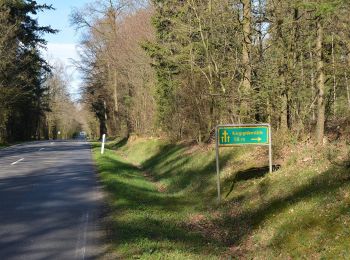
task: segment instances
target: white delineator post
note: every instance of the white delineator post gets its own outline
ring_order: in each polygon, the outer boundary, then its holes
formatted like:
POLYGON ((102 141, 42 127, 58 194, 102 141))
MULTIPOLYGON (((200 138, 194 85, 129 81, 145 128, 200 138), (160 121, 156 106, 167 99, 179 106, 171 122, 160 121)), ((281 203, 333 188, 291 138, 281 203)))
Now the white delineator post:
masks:
POLYGON ((107 135, 103 134, 102 139, 101 154, 104 154, 105 142, 106 136, 107 135))

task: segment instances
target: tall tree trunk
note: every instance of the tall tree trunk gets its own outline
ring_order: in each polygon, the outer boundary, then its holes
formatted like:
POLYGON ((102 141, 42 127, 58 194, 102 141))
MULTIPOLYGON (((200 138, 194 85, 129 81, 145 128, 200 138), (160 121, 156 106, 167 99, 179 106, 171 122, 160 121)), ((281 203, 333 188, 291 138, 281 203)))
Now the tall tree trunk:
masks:
POLYGON ((276 32, 277 42, 280 42, 281 44, 279 47, 283 50, 281 61, 278 65, 279 84, 281 85, 281 99, 279 115, 279 130, 284 133, 288 131, 288 87, 289 85, 287 81, 287 72, 290 65, 288 62, 290 59, 287 54, 291 53, 291 46, 288 47, 286 43, 282 28, 283 24, 282 14, 280 12, 276 12, 276 32))
POLYGON ((118 94, 117 92, 118 90, 118 79, 117 70, 118 69, 114 68, 114 79, 113 77, 114 82, 113 91, 114 107, 114 112, 117 113, 119 112, 118 94))
POLYGON ((106 122, 104 118, 103 118, 99 119, 99 121, 100 125, 99 123, 100 131, 100 138, 102 141, 103 134, 107 134, 107 129, 106 122))
POLYGON ((316 118, 314 106, 314 102, 313 102, 315 95, 315 81, 314 64, 313 53, 311 49, 311 45, 309 42, 309 51, 311 63, 311 84, 312 102, 311 108, 312 112, 312 122, 315 122, 316 118))
POLYGON ((251 0, 240 0, 243 7, 243 18, 242 23, 243 35, 242 58, 243 72, 242 89, 243 97, 243 101, 241 105, 241 111, 240 115, 242 120, 246 120, 250 113, 250 109, 247 100, 250 94, 251 90, 252 71, 251 64, 251 57, 252 41, 251 39, 252 27, 251 0))
POLYGON ((334 117, 336 114, 336 84, 337 86, 336 77, 335 59, 334 46, 334 33, 332 33, 332 45, 331 43, 332 49, 332 64, 333 82, 333 109, 334 117))
MULTIPOLYGON (((350 111, 350 89, 348 77, 347 72, 345 72, 346 85, 346 89, 348 102, 348 107, 350 111)), ((347 42, 347 48, 348 52, 347 57, 347 62, 349 68, 350 66, 350 42, 347 42)))
POLYGON ((346 72, 345 71, 346 86, 347 98, 348 104, 348 108, 350 111, 350 90, 348 77, 346 72))
POLYGON ((107 134, 107 122, 108 118, 107 111, 107 106, 106 101, 103 101, 103 113, 99 119, 100 127, 100 139, 102 140, 103 133, 104 134, 108 135, 107 134))
POLYGON ((317 87, 318 91, 317 98, 317 115, 316 136, 317 144, 322 145, 323 143, 325 123, 325 84, 324 86, 325 78, 324 70, 323 49, 323 26, 322 21, 319 17, 317 20, 317 33, 316 44, 317 66, 317 76, 318 74, 317 83, 317 87))
POLYGON ((292 63, 288 62, 290 69, 289 77, 291 89, 288 86, 287 90, 287 110, 288 108, 287 115, 287 120, 288 128, 291 129, 295 123, 297 117, 298 119, 298 107, 300 107, 301 99, 291 99, 292 96, 294 96, 294 90, 297 89, 300 82, 298 78, 297 72, 299 71, 298 65, 302 67, 300 51, 300 36, 299 9, 294 7, 293 12, 293 38, 291 44, 290 50, 292 57, 292 63))
MULTIPOLYGON (((258 9, 259 15, 257 16, 259 20, 258 25, 258 49, 259 57, 258 64, 263 64, 264 56, 264 48, 263 29, 264 31, 263 25, 264 15, 263 0, 259 0, 258 3, 258 9)), ((260 110, 259 102, 256 102, 255 107, 255 120, 258 122, 262 121, 263 115, 260 110)), ((261 92, 260 86, 256 86, 255 91, 259 96, 260 90, 261 92)))
POLYGON ((280 118, 280 130, 285 133, 286 132, 288 131, 288 98, 287 93, 283 93, 281 99, 282 102, 280 118))
POLYGON ((114 129, 114 135, 117 134, 118 128, 118 122, 117 122, 119 111, 118 92, 118 80, 117 69, 115 68, 113 68, 113 81, 112 86, 113 92, 114 110, 111 114, 112 114, 112 117, 114 129))

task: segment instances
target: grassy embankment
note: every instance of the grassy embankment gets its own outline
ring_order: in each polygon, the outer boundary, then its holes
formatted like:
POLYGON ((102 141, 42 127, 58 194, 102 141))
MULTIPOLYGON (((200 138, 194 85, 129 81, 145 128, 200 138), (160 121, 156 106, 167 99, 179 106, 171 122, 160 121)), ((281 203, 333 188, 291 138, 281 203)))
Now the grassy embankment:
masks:
POLYGON ((7 143, 9 142, 1 143, 0 144, 0 149, 2 149, 12 146, 17 145, 25 142, 23 141, 17 141, 19 142, 15 142, 7 143))
POLYGON ((2 143, 0 143, 0 149, 2 149, 8 147, 9 145, 2 143))
POLYGON ((108 224, 112 250, 121 258, 164 259, 216 259, 220 257, 271 259, 302 258, 347 258, 350 254, 350 169, 345 157, 333 156, 338 163, 332 164, 327 158, 328 153, 305 146, 289 150, 281 168, 272 174, 267 174, 265 155, 264 149, 225 149, 221 154, 221 163, 224 167, 223 174, 223 203, 219 208, 215 204, 216 193, 215 178, 215 154, 212 148, 188 147, 177 145, 171 145, 159 140, 139 140, 108 144, 105 156, 101 156, 96 147, 94 154, 101 177, 102 182, 109 194, 109 203, 111 207, 108 224))

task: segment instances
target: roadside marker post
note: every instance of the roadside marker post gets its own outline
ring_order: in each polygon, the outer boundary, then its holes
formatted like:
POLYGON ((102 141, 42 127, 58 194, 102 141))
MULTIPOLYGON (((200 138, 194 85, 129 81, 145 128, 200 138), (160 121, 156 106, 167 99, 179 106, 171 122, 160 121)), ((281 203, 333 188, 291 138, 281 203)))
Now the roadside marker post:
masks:
POLYGON ((220 204, 221 200, 220 168, 219 159, 219 147, 230 147, 237 146, 250 145, 269 146, 269 172, 272 173, 272 145, 271 128, 270 124, 231 124, 229 125, 218 125, 216 128, 216 160, 217 182, 218 204, 220 204))
POLYGON ((107 134, 103 134, 102 139, 101 154, 104 154, 105 145, 106 135, 107 134))

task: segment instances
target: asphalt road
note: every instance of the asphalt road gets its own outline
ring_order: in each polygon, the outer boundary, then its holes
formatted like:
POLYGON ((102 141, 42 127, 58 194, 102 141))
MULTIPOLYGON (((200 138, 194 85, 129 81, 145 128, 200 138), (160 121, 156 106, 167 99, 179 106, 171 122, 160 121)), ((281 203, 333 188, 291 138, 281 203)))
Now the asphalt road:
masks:
POLYGON ((17 259, 95 259, 102 255, 101 238, 101 231, 98 218, 102 202, 102 196, 96 178, 93 166, 89 144, 83 141, 52 142, 37 142, 19 145, 0 151, 0 259, 8 260, 17 259))

